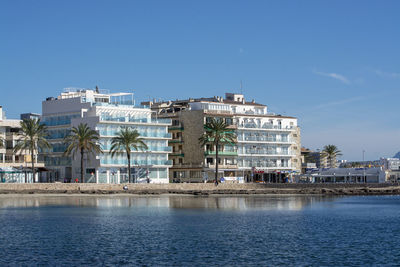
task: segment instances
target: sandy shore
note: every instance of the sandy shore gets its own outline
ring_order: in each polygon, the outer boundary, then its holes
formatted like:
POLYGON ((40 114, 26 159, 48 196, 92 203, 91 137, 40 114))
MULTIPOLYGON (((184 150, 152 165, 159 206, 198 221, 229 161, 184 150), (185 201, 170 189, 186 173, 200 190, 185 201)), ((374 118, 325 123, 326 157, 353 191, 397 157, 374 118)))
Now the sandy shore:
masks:
POLYGON ((226 194, 230 195, 241 194, 312 194, 335 195, 400 195, 400 184, 221 184, 217 186, 210 184, 128 184, 128 190, 123 189, 124 184, 82 184, 42 183, 40 184, 0 184, 0 194, 131 194, 148 195, 171 194, 207 195, 220 194, 226 194))

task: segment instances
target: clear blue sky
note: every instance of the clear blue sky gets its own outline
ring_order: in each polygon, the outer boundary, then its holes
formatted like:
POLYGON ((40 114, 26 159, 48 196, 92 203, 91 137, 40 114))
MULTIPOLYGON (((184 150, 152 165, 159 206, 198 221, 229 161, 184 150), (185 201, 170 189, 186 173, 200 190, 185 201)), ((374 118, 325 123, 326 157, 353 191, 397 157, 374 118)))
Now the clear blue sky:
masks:
POLYGON ((0 5, 0 103, 6 110, 8 117, 15 118, 24 112, 41 112, 41 101, 50 96, 56 96, 64 87, 102 88, 133 91, 138 101, 153 98, 169 99, 221 95, 238 90, 242 79, 245 97, 269 105, 270 111, 298 117, 302 132, 302 142, 305 147, 315 149, 327 144, 336 144, 343 152, 343 159, 360 160, 364 149, 366 159, 375 159, 381 156, 393 156, 400 148, 399 90, 400 76, 400 1, 167 1, 35 1, 1 0, 0 5))

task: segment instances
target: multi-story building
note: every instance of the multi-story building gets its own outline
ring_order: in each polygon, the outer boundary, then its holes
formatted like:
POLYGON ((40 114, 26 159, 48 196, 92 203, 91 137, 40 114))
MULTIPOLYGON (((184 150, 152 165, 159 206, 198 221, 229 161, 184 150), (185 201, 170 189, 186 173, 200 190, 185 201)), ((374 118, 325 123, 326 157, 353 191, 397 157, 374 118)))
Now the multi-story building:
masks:
POLYGON ((213 178, 215 170, 215 150, 210 143, 202 148, 198 139, 204 132, 204 124, 213 118, 224 120, 237 135, 237 143, 221 145, 219 149, 219 177, 223 177, 227 180, 244 181, 265 181, 276 182, 283 181, 284 177, 293 172, 300 172, 301 168, 300 151, 300 132, 296 118, 268 113, 267 106, 259 104, 254 101, 247 102, 242 94, 235 94, 227 93, 225 98, 219 97, 192 99, 161 102, 147 102, 156 113, 156 117, 164 117, 173 119, 169 130, 172 135, 171 145, 173 151, 169 158, 173 161, 173 166, 170 170, 171 181, 199 182, 208 177, 213 178))
POLYGON ((400 159, 396 158, 381 158, 380 161, 380 165, 383 166, 384 170, 391 170, 400 171, 400 159))
POLYGON ((34 113, 22 113, 24 114, 20 114, 20 118, 21 120, 30 119, 40 119, 40 114, 34 113))
MULTIPOLYGON (((31 165, 32 161, 29 151, 22 151, 14 152, 14 148, 20 138, 21 129, 20 120, 6 118, 3 108, 0 105, 0 138, 4 140, 3 146, 0 147, 0 182, 32 182, 31 165)), ((37 171, 43 169, 44 164, 37 157, 34 159, 37 171)), ((39 181, 40 173, 38 171, 35 180, 35 181, 39 181)))
POLYGON ((42 102, 42 121, 47 125, 49 134, 48 138, 52 146, 51 152, 45 155, 45 166, 52 171, 50 174, 52 179, 60 181, 74 179, 80 177, 80 155, 70 156, 63 155, 66 148, 64 138, 69 134, 71 127, 77 126, 81 123, 86 124, 100 133, 100 143, 104 153, 96 155, 86 152, 84 156, 85 166, 85 182, 110 183, 122 183, 128 181, 128 164, 125 152, 117 153, 112 157, 110 152, 111 140, 122 127, 129 127, 138 131, 148 147, 147 151, 133 151, 131 156, 132 178, 139 182, 149 181, 153 183, 169 183, 168 170, 173 164, 167 159, 171 149, 168 145, 168 141, 172 135, 168 133, 168 128, 171 124, 171 120, 152 118, 150 108, 136 107, 132 93, 117 93, 111 94, 100 90, 67 89, 56 98, 51 97, 42 102))
POLYGON ((319 168, 328 168, 328 160, 325 154, 321 152, 320 152, 319 148, 317 151, 313 151, 309 149, 305 148, 301 148, 302 171, 302 173, 306 173, 307 169, 319 168))

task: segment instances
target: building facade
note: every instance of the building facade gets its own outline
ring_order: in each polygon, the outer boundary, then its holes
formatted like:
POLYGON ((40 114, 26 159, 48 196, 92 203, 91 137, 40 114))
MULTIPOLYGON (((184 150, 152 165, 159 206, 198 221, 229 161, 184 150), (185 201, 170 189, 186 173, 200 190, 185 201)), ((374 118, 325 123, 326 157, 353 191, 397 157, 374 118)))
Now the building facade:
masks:
POLYGON ((172 139, 169 143, 173 151, 169 158, 173 161, 173 166, 170 170, 171 181, 190 182, 198 182, 214 177, 216 157, 215 148, 210 144, 200 147, 199 138, 204 132, 204 124, 213 118, 222 120, 237 134, 237 142, 233 144, 224 144, 219 147, 219 172, 218 176, 228 180, 243 182, 257 181, 272 182, 281 182, 293 172, 300 172, 301 168, 300 151, 300 132, 296 118, 268 113, 267 106, 253 102, 247 102, 242 94, 235 94, 227 93, 225 97, 217 97, 159 102, 147 102, 156 113, 156 117, 163 117, 172 119, 172 126, 168 129, 172 135, 172 139))
POLYGON ((152 118, 150 108, 136 107, 132 93, 116 93, 112 94, 103 91, 86 89, 68 89, 56 98, 51 97, 42 102, 42 120, 47 127, 49 134, 48 138, 52 146, 50 153, 45 154, 45 164, 48 169, 52 170, 49 174, 54 181, 74 180, 80 176, 80 155, 70 156, 65 156, 64 152, 67 146, 64 142, 64 138, 69 134, 71 127, 76 126, 82 123, 87 125, 98 132, 100 136, 100 144, 104 152, 98 155, 85 153, 84 157, 85 167, 85 182, 102 183, 123 183, 128 181, 128 164, 125 152, 116 153, 114 157, 111 156, 110 149, 112 139, 122 127, 126 127, 137 130, 148 147, 147 151, 133 151, 131 155, 132 179, 138 182, 169 183, 168 169, 173 165, 167 158, 171 150, 167 141, 172 138, 167 129, 171 124, 171 120, 152 118))
MULTIPOLYGON (((32 159, 29 151, 20 151, 14 154, 14 148, 20 138, 21 129, 20 120, 6 118, 5 112, 0 105, 0 139, 5 140, 0 148, 0 182, 15 182, 19 183, 28 182, 32 182, 32 174, 31 169, 32 159)), ((35 181, 39 181, 40 177, 40 170, 44 165, 42 161, 37 157, 33 159, 35 162, 35 169, 38 167, 35 181)))

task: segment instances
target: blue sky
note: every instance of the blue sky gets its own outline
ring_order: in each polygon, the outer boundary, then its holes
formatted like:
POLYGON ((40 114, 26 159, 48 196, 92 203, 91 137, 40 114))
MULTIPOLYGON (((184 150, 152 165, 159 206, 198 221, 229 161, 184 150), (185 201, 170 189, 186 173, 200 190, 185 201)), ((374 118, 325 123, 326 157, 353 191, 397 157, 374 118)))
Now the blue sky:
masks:
POLYGON ((365 159, 375 159, 382 156, 393 156, 400 148, 399 92, 400 74, 400 1, 138 1, 2 1, 0 3, 0 103, 6 111, 8 117, 15 118, 24 112, 41 112, 41 101, 50 96, 55 96, 65 87, 92 88, 96 85, 117 91, 133 91, 138 101, 153 98, 169 99, 221 95, 227 92, 238 92, 242 80, 245 97, 268 105, 272 112, 299 117, 303 146, 315 149, 327 144, 336 144, 343 152, 343 159, 360 160, 365 149, 365 159))

